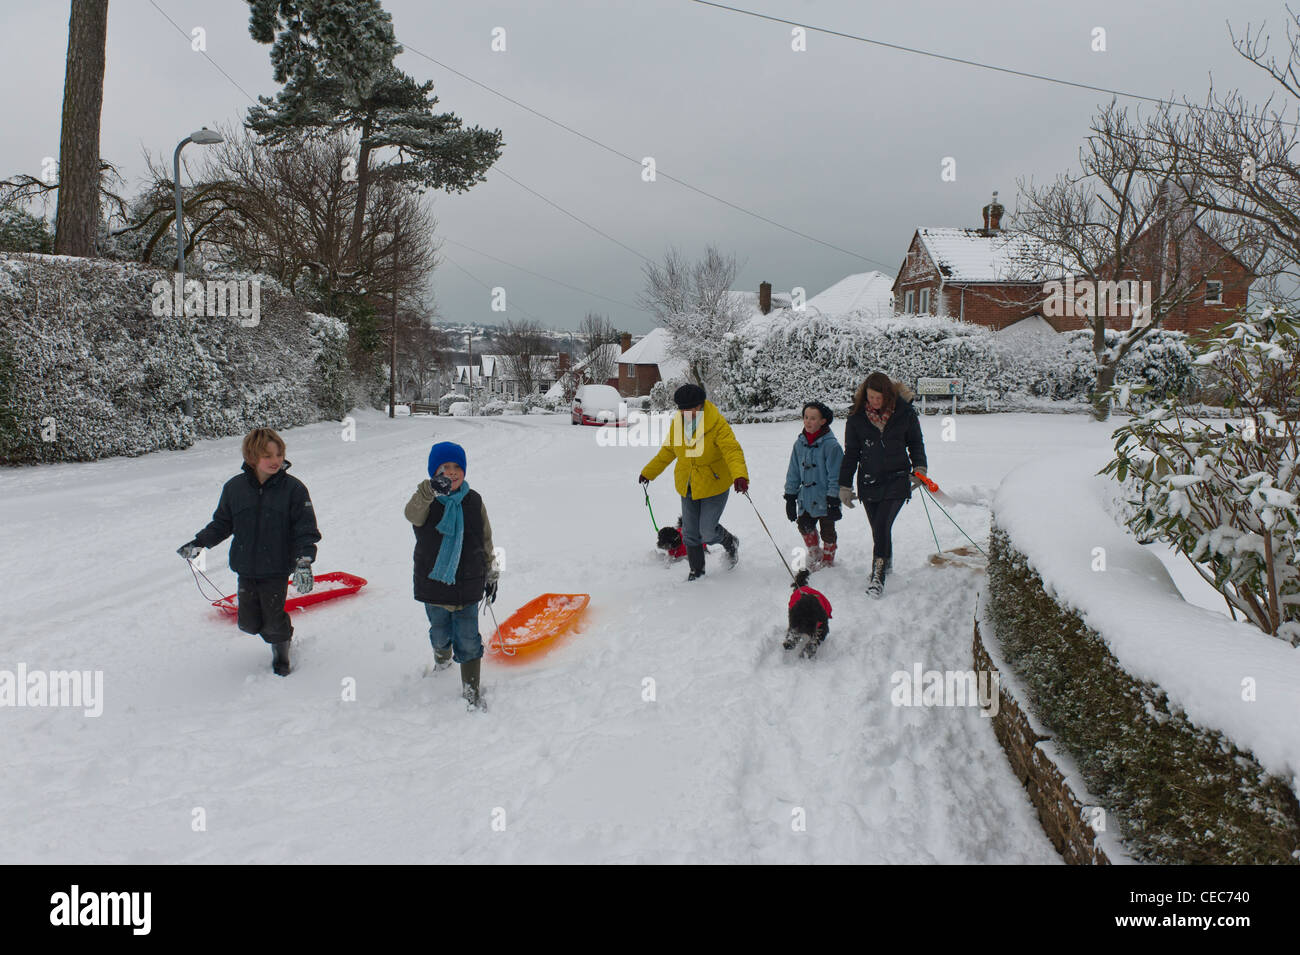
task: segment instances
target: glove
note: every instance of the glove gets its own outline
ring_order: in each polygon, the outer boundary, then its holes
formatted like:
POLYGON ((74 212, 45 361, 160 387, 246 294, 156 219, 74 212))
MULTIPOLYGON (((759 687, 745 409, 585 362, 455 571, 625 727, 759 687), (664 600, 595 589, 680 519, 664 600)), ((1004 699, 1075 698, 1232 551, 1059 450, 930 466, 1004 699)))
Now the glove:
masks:
POLYGON ((313 589, 314 583, 310 558, 302 557, 297 560, 293 576, 293 584, 299 594, 307 594, 313 589))
POLYGON ((853 502, 856 498, 851 488, 841 486, 838 491, 839 495, 839 499, 845 507, 852 508, 855 506, 853 502))
POLYGON ((488 577, 485 587, 484 595, 489 604, 493 604, 497 597, 499 581, 499 576, 493 575, 488 577))
POLYGON ((747 478, 743 477, 737 477, 734 481, 734 488, 737 493, 747 493, 749 485, 747 478))
POLYGON ((796 495, 790 494, 784 495, 785 503, 785 510, 787 518, 792 522, 797 521, 796 502, 796 495))
POLYGON ((452 483, 450 479, 444 475, 439 474, 432 477, 429 481, 431 488, 436 495, 446 495, 451 493, 452 483))
POLYGON ((827 516, 834 521, 839 521, 842 517, 841 502, 838 497, 828 497, 826 502, 827 506, 827 516))
POLYGON ((922 467, 914 468, 914 473, 910 474, 911 486, 914 487, 920 486, 924 483, 918 479, 917 475, 926 475, 926 468, 922 467))
POLYGON ((639 483, 643 485, 647 485, 650 483, 650 479, 642 473, 640 474, 638 479, 639 483))
POLYGON ((185 559, 191 560, 199 555, 203 548, 194 540, 179 547, 177 553, 185 559))
POLYGON ((431 503, 435 496, 435 492, 429 479, 422 480, 417 488, 417 492, 423 502, 431 503))

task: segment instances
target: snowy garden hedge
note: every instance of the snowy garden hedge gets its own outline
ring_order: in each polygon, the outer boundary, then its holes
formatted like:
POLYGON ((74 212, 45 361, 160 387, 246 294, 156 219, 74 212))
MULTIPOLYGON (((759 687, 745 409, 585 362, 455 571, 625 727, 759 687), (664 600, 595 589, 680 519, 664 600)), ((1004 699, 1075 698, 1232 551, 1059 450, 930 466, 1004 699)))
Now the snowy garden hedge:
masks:
POLYGON ((1161 863, 1300 863, 1300 723, 1300 651, 1252 626, 1186 603, 1160 562, 1115 520, 1115 482, 1096 473, 1105 462, 1093 453, 1078 453, 1024 465, 1005 479, 996 497, 990 547, 988 614, 995 627, 999 653, 1029 692, 1031 710, 1073 760, 1134 858, 1161 863))
MULTIPOLYGON (((345 326, 334 318, 310 313, 269 279, 261 278, 258 323, 229 317, 156 315, 155 282, 171 282, 172 272, 101 260, 16 254, 0 256, 0 464, 77 461, 189 447, 196 439, 237 434, 256 426, 285 428, 342 416, 354 405, 345 326)), ((249 278, 205 275, 203 279, 249 278)))
MULTIPOLYGON (((1048 338, 1009 337, 972 324, 939 317, 918 316, 889 319, 809 316, 796 318, 756 341, 734 336, 729 340, 722 368, 723 400, 731 410, 756 412, 793 407, 815 397, 837 410, 847 410, 856 389, 872 371, 883 370, 914 387, 920 377, 961 377, 966 393, 958 403, 983 410, 987 396, 995 410, 1022 409, 1050 400, 1086 403, 1095 381, 1091 331, 1074 331, 1048 338)), ((1152 401, 1167 393, 1181 393, 1196 385, 1191 356, 1185 334, 1158 329, 1148 334, 1120 363, 1119 381, 1153 386, 1144 399, 1152 401)), ((1108 330, 1107 339, 1113 344, 1119 334, 1108 330)))

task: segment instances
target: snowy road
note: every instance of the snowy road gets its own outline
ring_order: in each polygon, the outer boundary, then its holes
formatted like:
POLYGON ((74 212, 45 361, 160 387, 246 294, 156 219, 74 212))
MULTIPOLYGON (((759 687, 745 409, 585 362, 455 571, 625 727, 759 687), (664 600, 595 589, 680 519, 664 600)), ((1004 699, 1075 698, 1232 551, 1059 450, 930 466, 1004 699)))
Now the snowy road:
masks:
MULTIPOLYGON (((713 557, 705 581, 685 587, 685 564, 663 567, 635 477, 654 448, 598 447, 594 429, 569 427, 567 416, 396 420, 360 411, 354 441, 343 441, 337 423, 286 431, 289 459, 312 493, 323 534, 316 571, 347 570, 370 579, 362 594, 297 614, 293 675, 272 676, 267 646, 206 606, 174 550, 208 520, 222 484, 238 467, 238 439, 205 442, 186 452, 0 472, 1 669, 103 670, 104 715, 59 708, 0 708, 0 862, 733 862, 1048 863, 1058 861, 984 719, 972 708, 902 708, 890 704, 890 674, 897 670, 970 668, 971 621, 981 577, 924 563, 934 545, 918 498, 896 524, 894 572, 879 603, 862 594, 870 543, 861 508, 845 512, 838 565, 813 578, 835 606, 830 638, 815 664, 787 665, 780 650, 789 580, 747 501, 733 496, 722 521, 743 540, 741 566, 727 574, 713 557), (411 599, 411 532, 401 509, 420 478, 430 442, 445 438, 466 445, 469 483, 483 494, 505 559, 498 616, 545 591, 589 592, 593 608, 585 632, 530 666, 484 665, 490 713, 466 714, 454 670, 422 679, 430 654, 422 608, 411 599), (655 702, 642 700, 646 678, 654 680, 655 702), (343 700, 347 680, 355 680, 356 702, 343 700)), ((989 489, 1026 458, 1086 443, 1109 444, 1110 429, 1077 416, 1001 415, 961 417, 956 441, 941 441, 941 418, 923 418, 931 475, 945 487, 989 489)), ((750 466, 753 499, 787 551, 801 542, 784 518, 780 487, 797 424, 736 426, 750 466)), ((660 524, 674 518, 677 502, 667 475, 651 486, 660 524)), ((980 541, 987 535, 987 510, 962 505, 955 514, 980 541)), ((224 544, 208 555, 209 575, 233 593, 224 544)), ((944 547, 960 542, 954 529, 937 525, 944 547)))

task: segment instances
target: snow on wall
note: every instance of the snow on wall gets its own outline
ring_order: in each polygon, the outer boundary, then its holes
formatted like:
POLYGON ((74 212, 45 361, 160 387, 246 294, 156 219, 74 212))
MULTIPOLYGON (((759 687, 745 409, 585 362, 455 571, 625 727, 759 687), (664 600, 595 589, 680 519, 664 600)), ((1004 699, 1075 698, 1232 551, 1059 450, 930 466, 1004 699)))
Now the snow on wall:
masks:
POLYGON ((1264 768, 1300 787, 1300 651, 1246 624, 1186 603, 1156 554, 1142 547, 1107 511, 1115 490, 1113 480, 1097 474, 1110 455, 1090 449, 1036 460, 1013 471, 1002 481, 993 503, 994 518, 1042 580, 1050 596, 1073 611, 1102 638, 1122 667, 1136 678, 1158 684, 1194 723, 1218 730, 1254 754, 1264 768), (1243 680, 1254 680, 1255 700, 1243 701, 1243 680), (1105 571, 1093 571, 1097 547, 1104 548, 1105 571))
MULTIPOLYGON (((197 438, 235 435, 256 426, 284 428, 342 416, 354 403, 346 352, 347 328, 335 318, 309 313, 270 278, 261 278, 258 324, 245 326, 238 318, 154 314, 154 282, 171 281, 172 273, 128 263, 39 255, 0 255, 0 464, 87 460, 189 447, 197 438)), ((201 276, 223 280, 247 276, 201 276)))

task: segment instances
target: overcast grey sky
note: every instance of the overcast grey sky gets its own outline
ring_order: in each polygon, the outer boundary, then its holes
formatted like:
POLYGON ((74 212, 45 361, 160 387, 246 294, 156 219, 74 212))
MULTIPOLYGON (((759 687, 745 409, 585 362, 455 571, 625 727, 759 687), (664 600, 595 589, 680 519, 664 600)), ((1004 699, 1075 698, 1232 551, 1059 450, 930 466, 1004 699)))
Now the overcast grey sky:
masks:
MULTIPOLYGON (((643 255, 657 259, 672 245, 694 258, 711 242, 741 262, 738 287, 806 288, 809 297, 851 273, 877 269, 894 275, 917 226, 975 226, 993 188, 1013 210, 1018 177, 1050 178, 1072 165, 1091 116, 1106 95, 983 70, 810 31, 804 53, 791 50, 791 27, 682 0, 556 0, 549 2, 386 0, 398 37, 408 47, 398 65, 421 80, 434 79, 441 108, 505 135, 499 169, 643 255), (654 156, 660 171, 863 258, 845 254, 756 219, 666 180, 644 183, 639 165, 605 151, 415 54, 411 48, 632 157, 654 156), (956 182, 941 182, 941 162, 956 158, 956 182), (505 28, 506 51, 492 52, 492 30, 505 28)), ((1266 78, 1232 50, 1227 29, 1267 23, 1276 53, 1285 49, 1286 7, 1270 0, 1100 0, 1086 5, 1045 0, 858 2, 850 0, 731 0, 736 7, 906 46, 1145 95, 1203 98, 1210 80, 1261 101, 1273 91, 1266 78), (1105 28, 1107 52, 1091 51, 1093 28, 1105 28)), ((634 307, 644 284, 642 259, 556 210, 497 172, 463 195, 436 194, 434 209, 447 258, 432 282, 442 319, 500 323, 488 293, 456 264, 489 286, 505 286, 509 302, 555 328, 572 328, 591 309, 633 332, 651 328, 652 317, 634 307), (485 258, 481 252, 623 304, 567 289, 485 258)), ((248 37, 246 3, 154 0, 183 30, 205 29, 208 56, 234 79, 227 79, 147 0, 111 0, 101 150, 138 188, 144 149, 169 155, 177 141, 199 126, 241 122, 253 96, 274 94, 267 48, 248 37)), ((0 65, 5 91, 0 174, 39 170, 43 157, 57 156, 68 19, 67 0, 3 0, 0 65)))

